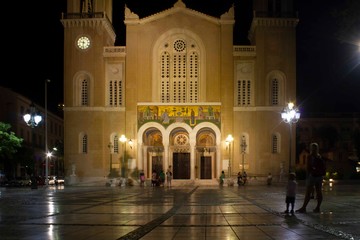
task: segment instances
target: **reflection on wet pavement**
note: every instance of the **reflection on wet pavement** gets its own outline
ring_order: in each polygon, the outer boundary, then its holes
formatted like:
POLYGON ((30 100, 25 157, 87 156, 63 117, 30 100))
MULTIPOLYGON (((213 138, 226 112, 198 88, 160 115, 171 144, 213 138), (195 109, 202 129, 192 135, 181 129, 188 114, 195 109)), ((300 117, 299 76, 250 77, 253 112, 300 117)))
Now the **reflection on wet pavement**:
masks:
MULTIPOLYGON (((161 187, 76 187, 67 186, 53 187, 45 187, 36 189, 24 188, 0 188, 0 232, 2 240, 7 239, 99 239, 103 240, 112 239, 217 239, 328 239, 360 239, 360 212, 359 208, 360 200, 360 190, 358 184, 336 184, 324 186, 324 200, 321 213, 311 213, 290 215, 283 213, 285 209, 285 188, 283 182, 270 186, 259 184, 227 187, 209 186, 175 186, 171 188, 161 187)), ((304 187, 300 185, 296 201, 296 207, 301 206, 303 199, 304 187)), ((307 208, 312 209, 315 205, 317 200, 311 200, 307 208)))

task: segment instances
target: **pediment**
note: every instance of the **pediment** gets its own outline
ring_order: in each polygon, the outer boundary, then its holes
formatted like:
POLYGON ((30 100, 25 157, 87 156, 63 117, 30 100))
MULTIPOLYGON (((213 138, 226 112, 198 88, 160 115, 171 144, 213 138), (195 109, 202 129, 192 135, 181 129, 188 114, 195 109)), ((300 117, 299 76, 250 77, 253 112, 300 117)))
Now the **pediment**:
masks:
POLYGON ((138 15, 130 10, 128 7, 125 7, 125 21, 124 21, 126 25, 131 25, 144 24, 159 20, 171 15, 177 14, 181 14, 196 17, 211 22, 215 24, 234 24, 234 7, 231 7, 228 12, 225 13, 219 18, 214 17, 192 9, 186 7, 182 0, 178 0, 173 6, 174 7, 159 12, 146 17, 140 19, 138 15))

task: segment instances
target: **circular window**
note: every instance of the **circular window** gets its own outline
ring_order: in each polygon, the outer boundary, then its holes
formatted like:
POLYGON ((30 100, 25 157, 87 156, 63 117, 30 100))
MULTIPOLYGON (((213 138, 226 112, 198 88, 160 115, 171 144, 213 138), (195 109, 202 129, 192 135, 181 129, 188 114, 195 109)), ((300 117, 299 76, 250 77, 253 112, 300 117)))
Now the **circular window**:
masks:
POLYGON ((179 145, 183 145, 187 144, 188 140, 187 136, 183 134, 179 134, 176 138, 176 143, 179 145))
POLYGON ((177 52, 181 52, 185 50, 186 46, 185 42, 182 40, 176 40, 174 43, 174 48, 177 52))

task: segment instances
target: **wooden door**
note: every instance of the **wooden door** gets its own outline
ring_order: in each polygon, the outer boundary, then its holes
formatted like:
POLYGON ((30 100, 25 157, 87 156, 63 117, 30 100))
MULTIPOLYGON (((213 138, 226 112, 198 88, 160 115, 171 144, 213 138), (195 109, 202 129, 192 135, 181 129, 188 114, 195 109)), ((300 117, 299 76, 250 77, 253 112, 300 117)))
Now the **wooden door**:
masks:
POLYGON ((173 153, 173 179, 190 179, 190 153, 173 153))

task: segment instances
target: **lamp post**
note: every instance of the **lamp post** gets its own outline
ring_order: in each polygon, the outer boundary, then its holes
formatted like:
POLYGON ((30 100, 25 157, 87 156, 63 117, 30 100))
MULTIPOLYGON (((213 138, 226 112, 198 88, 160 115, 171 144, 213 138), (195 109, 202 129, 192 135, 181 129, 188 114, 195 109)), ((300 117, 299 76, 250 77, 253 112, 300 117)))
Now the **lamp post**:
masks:
MULTIPOLYGON (((51 159, 52 153, 50 152, 46 152, 46 164, 47 162, 46 166, 47 165, 46 167, 48 167, 49 159, 50 161, 51 159)), ((46 170, 46 176, 45 181, 47 186, 49 183, 48 172, 48 168, 46 170)))
POLYGON ((242 160, 242 173, 244 173, 244 157, 246 152, 247 146, 246 139, 244 135, 242 137, 240 147, 241 145, 242 160))
POLYGON ((284 109, 282 113, 281 114, 283 121, 289 124, 289 174, 292 170, 292 124, 298 122, 298 121, 300 117, 300 113, 296 107, 295 109, 294 103, 290 102, 284 109))
MULTIPOLYGON (((45 100, 44 98, 45 104, 45 152, 48 153, 48 127, 47 122, 48 124, 47 113, 47 84, 51 82, 49 81, 51 80, 47 79, 45 81, 45 100)), ((49 164, 48 157, 46 157, 46 162, 45 167, 46 167, 45 171, 46 187, 48 184, 48 180, 47 182, 48 176, 48 170, 49 164)))
POLYGON ((57 147, 53 147, 52 149, 54 154, 54 165, 53 163, 54 167, 54 175, 58 177, 59 175, 59 161, 57 153, 58 150, 57 147))
POLYGON ((229 149, 229 160, 228 173, 230 178, 231 176, 231 167, 232 169, 231 164, 232 164, 231 161, 232 160, 231 157, 231 144, 233 141, 234 140, 232 135, 230 134, 229 134, 226 139, 226 144, 229 149))
POLYGON ((121 135, 120 140, 121 143, 122 141, 123 145, 123 155, 122 162, 121 173, 122 177, 125 177, 125 152, 127 137, 126 139, 125 135, 121 135))
POLYGON ((109 177, 111 177, 112 173, 112 152, 113 146, 111 142, 108 144, 108 146, 110 154, 110 158, 109 173, 109 177))
POLYGON ((32 149, 34 153, 34 167, 33 171, 32 188, 35 189, 37 188, 36 169, 35 149, 34 140, 34 128, 41 122, 42 118, 39 114, 36 113, 35 105, 32 103, 31 103, 29 112, 23 116, 23 118, 26 124, 31 127, 31 141, 32 149))

